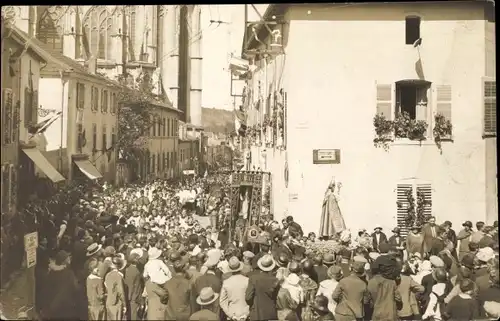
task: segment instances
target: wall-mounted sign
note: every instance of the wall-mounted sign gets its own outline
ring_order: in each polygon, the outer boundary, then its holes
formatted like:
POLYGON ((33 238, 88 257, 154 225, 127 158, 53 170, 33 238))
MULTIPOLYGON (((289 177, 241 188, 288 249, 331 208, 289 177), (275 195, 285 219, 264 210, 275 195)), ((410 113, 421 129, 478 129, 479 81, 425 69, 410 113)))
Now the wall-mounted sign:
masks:
POLYGON ((340 149, 315 149, 317 150, 313 150, 313 164, 340 164, 340 149))

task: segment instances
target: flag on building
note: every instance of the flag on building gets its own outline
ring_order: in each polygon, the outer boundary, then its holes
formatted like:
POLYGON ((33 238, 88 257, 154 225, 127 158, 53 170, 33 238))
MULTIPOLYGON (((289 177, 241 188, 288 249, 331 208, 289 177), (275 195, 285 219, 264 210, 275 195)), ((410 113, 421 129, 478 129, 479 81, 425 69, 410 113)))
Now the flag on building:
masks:
POLYGON ((42 121, 34 126, 30 127, 29 131, 31 135, 35 135, 40 134, 45 132, 47 128, 59 118, 61 117, 62 113, 63 112, 59 111, 51 117, 47 119, 42 121))

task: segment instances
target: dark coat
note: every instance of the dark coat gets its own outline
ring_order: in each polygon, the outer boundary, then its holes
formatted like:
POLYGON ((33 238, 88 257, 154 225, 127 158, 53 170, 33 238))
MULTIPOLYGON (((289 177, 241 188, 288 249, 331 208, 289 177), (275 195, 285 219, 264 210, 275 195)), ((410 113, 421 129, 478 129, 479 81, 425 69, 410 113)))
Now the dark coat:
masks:
POLYGON ((295 233, 299 236, 302 237, 304 235, 303 231, 301 227, 298 223, 294 222, 290 222, 288 228, 289 234, 295 233))
POLYGON ((130 264, 125 270, 124 276, 124 280, 126 289, 127 302, 132 302, 138 304, 142 304, 142 294, 144 290, 144 284, 141 272, 136 265, 130 264))
POLYGON ((371 303, 373 308, 373 313, 370 320, 378 320, 382 321, 389 320, 397 320, 398 318, 396 304, 401 304, 402 302, 401 296, 398 290, 396 282, 393 280, 387 279, 380 275, 376 275, 369 280, 367 288, 370 294, 371 303))
POLYGON ((166 282, 163 286, 167 292, 168 300, 167 298, 166 316, 166 320, 170 320, 185 321, 189 320, 192 311, 190 299, 191 299, 191 285, 189 280, 187 280, 184 274, 175 274, 170 280, 166 282))
POLYGON ((318 284, 327 279, 328 279, 328 275, 327 274, 328 268, 324 265, 320 265, 318 266, 314 266, 314 270, 316 279, 313 278, 314 281, 318 283, 318 284))
POLYGON ((433 235, 432 230, 434 227, 436 238, 439 231, 439 226, 436 225, 432 226, 430 224, 426 224, 422 229, 422 232, 424 240, 424 252, 426 253, 430 251, 432 241, 435 237, 433 235))
POLYGON ((388 243, 388 240, 386 235, 382 232, 380 232, 380 237, 378 243, 376 237, 376 233, 372 233, 371 238, 372 236, 372 246, 374 250, 379 251, 379 245, 383 243, 388 243))
POLYGON ((167 291, 163 287, 148 280, 145 285, 147 294, 148 309, 147 310, 147 320, 166 320, 166 311, 167 307, 165 303, 167 299, 167 291))
POLYGON ((47 319, 58 320, 71 320, 76 318, 77 316, 76 306, 74 298, 76 297, 78 290, 78 282, 72 270, 68 267, 61 266, 54 264, 49 265, 50 270, 47 276, 46 282, 44 288, 48 290, 45 294, 46 303, 43 307, 43 314, 47 319))
MULTIPOLYGON (((198 277, 193 283, 191 294, 191 306, 193 307, 193 311, 198 311, 202 308, 196 303, 196 299, 202 289, 206 287, 210 287, 216 293, 220 293, 222 286, 222 277, 207 271, 206 273, 198 277)), ((218 301, 213 304, 214 306, 213 311, 217 313, 219 312, 219 308, 218 301)))
POLYGON ((275 303, 279 289, 279 281, 276 277, 269 273, 264 272, 260 272, 250 275, 248 285, 245 296, 246 301, 250 308, 250 312, 249 319, 253 321, 262 320, 277 320, 277 311, 275 303))

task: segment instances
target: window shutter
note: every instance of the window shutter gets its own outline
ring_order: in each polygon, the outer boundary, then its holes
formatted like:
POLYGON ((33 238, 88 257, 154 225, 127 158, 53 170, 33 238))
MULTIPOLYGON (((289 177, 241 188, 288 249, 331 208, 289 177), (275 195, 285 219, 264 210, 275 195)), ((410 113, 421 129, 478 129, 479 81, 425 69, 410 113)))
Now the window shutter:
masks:
POLYGON ((32 98, 32 95, 31 90, 27 87, 26 86, 24 93, 24 104, 25 108, 24 113, 25 123, 25 127, 26 127, 33 121, 32 118, 32 110, 33 106, 31 96, 32 98))
POLYGON ((425 207, 424 212, 424 216, 426 220, 430 217, 432 216, 432 189, 431 184, 417 184, 417 193, 416 202, 418 199, 418 194, 421 193, 423 194, 426 201, 429 202, 425 207))
POLYGON ((397 187, 397 225, 401 230, 401 235, 403 236, 407 235, 408 231, 406 220, 407 212, 408 214, 407 208, 409 205, 407 193, 409 192, 413 192, 413 184, 398 184, 397 187))
POLYGON ((31 104, 32 102, 32 108, 31 121, 35 123, 38 121, 38 110, 39 104, 38 102, 39 94, 38 90, 34 90, 33 92, 32 90, 32 99, 31 104))
POLYGON ((496 135, 497 128, 496 127, 496 81, 485 81, 484 84, 484 135, 496 135))
POLYGON ((376 97, 377 101, 376 104, 377 114, 384 115, 386 119, 392 119, 391 111, 392 109, 392 85, 388 84, 376 84, 376 97))
POLYGON ((450 85, 439 85, 441 86, 437 86, 436 90, 437 96, 436 109, 436 113, 439 114, 443 115, 446 119, 451 121, 452 115, 452 90, 450 85))
POLYGON ((3 122, 1 127, 4 128, 4 143, 9 144, 10 142, 12 129, 13 103, 13 94, 10 88, 3 89, 2 102, 2 108, 4 112, 3 118, 4 116, 3 122))

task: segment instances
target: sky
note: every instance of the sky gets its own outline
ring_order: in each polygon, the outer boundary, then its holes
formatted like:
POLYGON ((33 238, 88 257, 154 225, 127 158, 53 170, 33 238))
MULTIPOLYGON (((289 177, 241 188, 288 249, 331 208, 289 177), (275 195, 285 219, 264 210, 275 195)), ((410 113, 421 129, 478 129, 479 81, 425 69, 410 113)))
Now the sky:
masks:
MULTIPOLYGON (((238 57, 241 56, 241 50, 244 28, 244 5, 202 5, 201 25, 203 41, 202 43, 203 59, 203 78, 202 107, 233 110, 233 99, 230 94, 231 85, 230 74, 228 69, 231 53, 238 57), (214 23, 210 25, 210 20, 221 21, 226 22, 220 24, 214 23)), ((250 21, 255 20, 259 20, 258 15, 249 4, 248 11, 248 17, 250 21)), ((268 5, 264 4, 255 5, 262 15, 268 5)))

